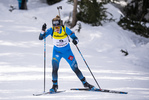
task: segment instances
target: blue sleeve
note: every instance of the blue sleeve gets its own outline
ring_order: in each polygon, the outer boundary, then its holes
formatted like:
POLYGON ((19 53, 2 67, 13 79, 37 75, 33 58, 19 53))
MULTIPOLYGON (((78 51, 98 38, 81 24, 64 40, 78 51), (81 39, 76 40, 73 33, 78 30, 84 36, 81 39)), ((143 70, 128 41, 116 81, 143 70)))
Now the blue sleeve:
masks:
POLYGON ((73 39, 76 39, 77 38, 74 32, 72 32, 67 26, 66 29, 65 29, 67 34, 73 39))
POLYGON ((53 30, 54 29, 51 28, 47 29, 47 30, 44 34, 40 33, 39 38, 39 40, 42 40, 46 38, 47 36, 52 35, 53 31, 53 30))

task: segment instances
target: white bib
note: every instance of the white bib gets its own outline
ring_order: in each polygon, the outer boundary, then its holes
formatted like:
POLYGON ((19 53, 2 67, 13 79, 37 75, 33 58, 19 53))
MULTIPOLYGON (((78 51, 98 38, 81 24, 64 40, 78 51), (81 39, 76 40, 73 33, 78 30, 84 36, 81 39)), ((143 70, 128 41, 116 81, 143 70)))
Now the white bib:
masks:
POLYGON ((69 42, 68 37, 67 37, 63 39, 54 39, 53 37, 53 45, 55 45, 57 47, 65 47, 69 42))

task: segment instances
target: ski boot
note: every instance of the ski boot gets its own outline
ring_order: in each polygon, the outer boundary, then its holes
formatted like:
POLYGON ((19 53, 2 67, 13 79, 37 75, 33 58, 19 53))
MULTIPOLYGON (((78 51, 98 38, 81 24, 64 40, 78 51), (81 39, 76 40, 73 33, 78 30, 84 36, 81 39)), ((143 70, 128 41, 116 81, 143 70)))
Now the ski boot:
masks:
POLYGON ((89 88, 90 90, 94 90, 95 87, 87 82, 83 84, 85 88, 89 88))
POLYGON ((82 81, 84 87, 90 89, 90 90, 94 90, 95 87, 87 82, 85 76, 84 78, 80 80, 82 81))
POLYGON ((53 87, 48 91, 52 93, 57 92, 58 86, 59 85, 53 85, 53 87))

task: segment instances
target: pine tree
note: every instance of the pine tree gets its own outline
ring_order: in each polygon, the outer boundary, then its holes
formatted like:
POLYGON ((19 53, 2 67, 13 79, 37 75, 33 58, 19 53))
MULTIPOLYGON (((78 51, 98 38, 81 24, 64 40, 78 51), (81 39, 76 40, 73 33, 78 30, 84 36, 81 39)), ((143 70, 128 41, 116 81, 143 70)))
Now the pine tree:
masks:
POLYGON ((149 0, 132 0, 131 3, 128 4, 124 9, 125 12, 127 17, 133 20, 138 21, 142 21, 146 22, 147 20, 143 17, 148 13, 147 9, 149 8, 148 4, 149 6, 149 0))
POLYGON ((121 17, 120 21, 117 23, 125 29, 131 30, 132 31, 139 35, 149 38, 149 27, 146 26, 146 22, 149 22, 149 20, 148 20, 144 17, 149 13, 147 9, 149 8, 149 0, 132 0, 124 9, 125 13, 125 17, 121 17))
POLYGON ((104 8, 102 3, 100 3, 95 0, 81 0, 79 3, 79 11, 77 15, 77 19, 83 22, 88 23, 94 26, 97 26, 102 25, 102 21, 106 20, 107 15, 106 14, 106 8, 104 8))

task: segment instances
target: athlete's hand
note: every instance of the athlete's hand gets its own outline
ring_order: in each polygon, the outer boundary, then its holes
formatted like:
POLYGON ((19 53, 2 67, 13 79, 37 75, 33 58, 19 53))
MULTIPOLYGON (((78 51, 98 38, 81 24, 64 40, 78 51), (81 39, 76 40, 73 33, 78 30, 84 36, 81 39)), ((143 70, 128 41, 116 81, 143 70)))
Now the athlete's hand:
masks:
POLYGON ((42 31, 45 31, 47 27, 46 23, 44 23, 42 27, 42 31))
POLYGON ((74 45, 77 45, 79 41, 77 38, 76 39, 72 39, 74 40, 72 41, 74 45))

